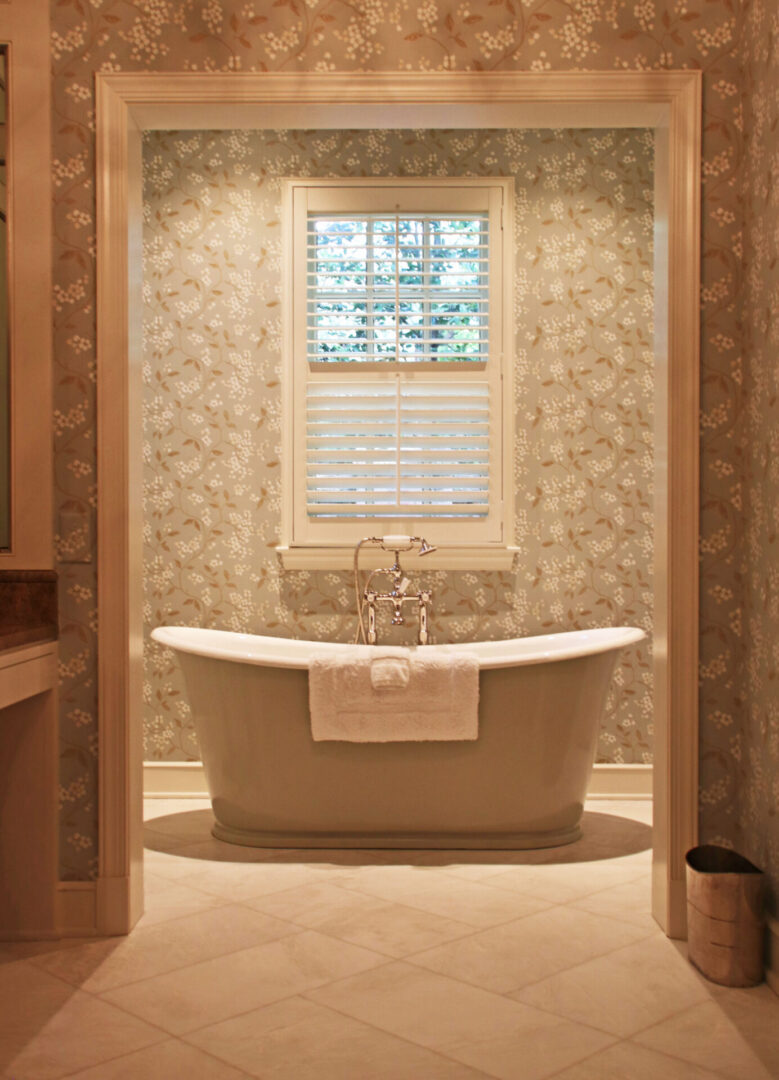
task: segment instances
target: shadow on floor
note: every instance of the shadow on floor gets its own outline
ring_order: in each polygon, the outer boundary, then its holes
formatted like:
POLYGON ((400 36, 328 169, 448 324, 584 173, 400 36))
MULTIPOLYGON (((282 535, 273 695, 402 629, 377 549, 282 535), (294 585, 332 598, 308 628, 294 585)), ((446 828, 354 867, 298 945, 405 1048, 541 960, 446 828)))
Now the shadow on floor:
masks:
POLYGON ((170 853, 185 858, 242 862, 251 860, 339 864, 353 865, 359 861, 404 864, 422 859, 429 866, 468 862, 484 864, 561 863, 573 863, 622 857, 651 849, 652 826, 624 817, 603 812, 587 811, 582 816, 582 837, 570 845, 528 850, 477 850, 473 849, 425 850, 354 848, 347 849, 325 848, 277 848, 247 847, 216 840, 211 834, 213 815, 210 809, 198 809, 154 818, 146 824, 144 840, 146 849, 170 853))

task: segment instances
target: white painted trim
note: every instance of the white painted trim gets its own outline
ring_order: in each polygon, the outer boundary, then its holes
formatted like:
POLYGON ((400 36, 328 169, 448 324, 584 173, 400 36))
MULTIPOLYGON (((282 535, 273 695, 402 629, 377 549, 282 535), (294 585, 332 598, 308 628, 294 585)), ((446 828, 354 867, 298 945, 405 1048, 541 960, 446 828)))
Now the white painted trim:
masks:
POLYGON ((96 901, 97 883, 93 881, 87 882, 60 882, 57 889, 56 900, 57 933, 62 937, 84 937, 97 935, 97 905, 96 901))
MULTIPOLYGON (((444 545, 424 557, 424 562, 419 564, 419 569, 432 570, 511 570, 519 548, 515 546, 477 545, 466 547, 444 545)), ((354 547, 294 546, 278 545, 276 549, 285 569, 334 570, 352 569, 354 552, 354 547)), ((374 550, 366 547, 360 553, 360 568, 375 568, 386 565, 386 552, 374 550)), ((416 566, 416 557, 414 552, 408 553, 416 566)))
POLYGON ((51 103, 50 78, 42 76, 49 68, 50 17, 48 3, 8 1, 0 5, 0 41, 8 44, 11 59, 6 68, 8 112, 4 136, 11 146, 4 182, 9 223, 6 259, 8 302, 7 308, 9 425, 10 473, 10 544, 0 552, 0 570, 45 569, 53 567, 53 469, 52 390, 53 371, 51 318, 42 315, 52 307, 52 236, 51 103))
POLYGON ((174 761, 170 762, 146 761, 143 766, 143 782, 144 798, 201 798, 209 796, 202 762, 186 762, 174 761))
POLYGON ((779 995, 779 920, 769 915, 766 921, 766 959, 765 976, 768 986, 773 990, 775 994, 779 995))
MULTIPOLYGON (((201 798, 209 796, 202 762, 172 762, 146 761, 143 766, 144 780, 144 798, 168 798, 172 799, 201 798)), ((595 764, 587 798, 597 800, 652 799, 652 766, 647 764, 595 764)))
POLYGON ((0 670, 2 677, 0 684, 0 708, 5 708, 25 699, 52 689, 57 685, 57 668, 58 646, 56 641, 22 646, 4 651, 0 656, 0 670))
POLYGON ((366 535, 417 533, 427 536, 450 556, 445 568, 482 569, 481 551, 495 549, 503 556, 499 569, 511 569, 505 546, 514 535, 513 460, 513 343, 514 243, 513 223, 514 177, 486 176, 373 177, 292 177, 282 180, 282 279, 285 283, 282 298, 282 461, 292 466, 285 469, 281 495, 282 551, 284 568, 334 569, 333 550, 338 549, 339 566, 350 567, 355 544, 366 535), (480 365, 377 363, 317 367, 309 365, 308 283, 309 215, 348 211, 360 214, 391 209, 404 213, 431 211, 442 214, 477 211, 488 213, 489 304, 490 316, 489 354, 480 365), (334 386, 339 383, 364 384, 369 395, 378 387, 427 387, 474 384, 489 387, 487 515, 450 520, 430 506, 428 514, 417 518, 371 516, 371 511, 337 519, 309 515, 308 473, 311 465, 307 418, 310 388, 334 386), (456 567, 452 562, 452 549, 460 551, 456 567))
POLYGON ((134 926, 143 910, 143 862, 142 857, 140 867, 131 866, 132 873, 123 876, 107 877, 99 877, 96 883, 96 922, 99 935, 124 935, 134 926))
POLYGON ((98 246, 98 516, 100 871, 128 888, 126 932, 140 913, 140 701, 141 613, 139 393, 141 129, 232 128, 266 126, 272 107, 281 107, 310 125, 338 127, 348 107, 352 127, 359 112, 366 127, 400 127, 413 116, 414 126, 431 126, 445 113, 444 126, 474 127, 477 110, 539 125, 541 113, 550 127, 584 121, 584 126, 614 126, 616 113, 630 112, 663 134, 656 181, 667 197, 657 203, 667 210, 655 228, 667 232, 667 271, 658 282, 658 340, 655 497, 656 519, 654 670, 656 740, 653 911, 668 936, 681 937, 685 934, 684 854, 697 843, 698 682, 699 355, 701 71, 418 73, 230 73, 100 73, 96 74, 98 246))

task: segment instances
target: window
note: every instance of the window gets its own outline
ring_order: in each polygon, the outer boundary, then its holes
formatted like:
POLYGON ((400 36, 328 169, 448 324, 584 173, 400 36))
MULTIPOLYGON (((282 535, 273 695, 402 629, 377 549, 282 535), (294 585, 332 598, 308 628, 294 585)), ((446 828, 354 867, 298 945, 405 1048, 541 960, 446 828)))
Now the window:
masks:
POLYGON ((363 535, 389 533, 422 533, 440 547, 506 549, 511 539, 510 505, 506 490, 509 380, 505 365, 511 278, 506 231, 510 208, 511 180, 480 178, 320 180, 297 179, 285 181, 285 543, 282 549, 288 563, 290 553, 352 547, 363 535))

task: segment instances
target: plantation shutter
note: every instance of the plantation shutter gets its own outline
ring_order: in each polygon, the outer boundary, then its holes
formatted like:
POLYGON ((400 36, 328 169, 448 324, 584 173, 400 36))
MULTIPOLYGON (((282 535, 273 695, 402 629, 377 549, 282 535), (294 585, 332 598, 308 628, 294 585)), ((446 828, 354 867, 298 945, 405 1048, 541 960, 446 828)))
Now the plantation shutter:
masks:
POLYGON ((307 354, 309 363, 485 362, 489 355, 489 269, 488 212, 468 214, 308 214, 307 231, 307 354))
POLYGON ((377 517, 484 517, 489 509, 489 386, 486 382, 449 383, 445 380, 408 383, 398 380, 378 384, 356 383, 336 379, 309 384, 307 418, 306 508, 310 517, 329 518, 360 516, 377 517))
POLYGON ((372 531, 367 523, 376 519, 405 531, 404 522, 432 519, 439 522, 436 539, 468 543, 502 541, 504 491, 502 370, 505 264, 501 223, 507 182, 485 178, 449 180, 289 181, 292 257, 287 280, 292 299, 292 479, 293 485, 292 544, 344 543, 372 531))

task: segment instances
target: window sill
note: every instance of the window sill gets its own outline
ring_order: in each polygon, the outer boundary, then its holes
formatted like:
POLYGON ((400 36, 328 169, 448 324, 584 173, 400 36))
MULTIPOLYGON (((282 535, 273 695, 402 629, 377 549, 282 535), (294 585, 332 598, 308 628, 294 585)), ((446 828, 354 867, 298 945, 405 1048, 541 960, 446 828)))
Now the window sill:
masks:
MULTIPOLYGON (((515 555, 520 551, 516 546, 483 545, 468 546, 444 546, 423 557, 423 561, 418 563, 419 557, 415 551, 401 552, 401 558, 416 569, 438 570, 508 571, 512 569, 515 555)), ((353 566, 354 547, 318 547, 277 545, 277 550, 284 570, 351 570, 353 566)), ((361 549, 359 563, 361 568, 375 568, 387 564, 388 552, 379 548, 365 546, 361 549)))

